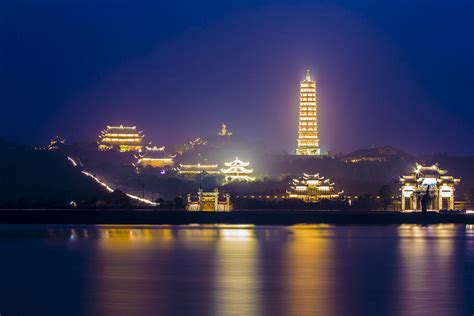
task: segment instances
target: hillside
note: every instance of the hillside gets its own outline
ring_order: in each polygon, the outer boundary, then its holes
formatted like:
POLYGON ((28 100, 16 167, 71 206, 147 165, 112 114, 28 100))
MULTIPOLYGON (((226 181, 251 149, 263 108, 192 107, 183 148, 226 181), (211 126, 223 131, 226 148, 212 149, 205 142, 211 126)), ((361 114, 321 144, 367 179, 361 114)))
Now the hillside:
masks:
POLYGON ((12 144, 4 141, 0 141, 0 175, 0 207, 67 207, 71 201, 75 201, 78 205, 92 204, 97 200, 105 197, 106 193, 102 187, 83 175, 79 168, 73 168, 62 153, 55 151, 34 150, 30 147, 12 144))

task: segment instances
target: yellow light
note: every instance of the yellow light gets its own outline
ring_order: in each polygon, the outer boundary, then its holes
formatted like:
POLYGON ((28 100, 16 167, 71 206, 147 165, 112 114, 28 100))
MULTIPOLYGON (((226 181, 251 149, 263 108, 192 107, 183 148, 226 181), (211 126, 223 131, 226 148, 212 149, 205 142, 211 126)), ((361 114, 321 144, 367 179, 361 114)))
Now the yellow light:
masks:
POLYGON ((249 175, 253 173, 253 169, 249 169, 245 168, 251 163, 241 161, 237 156, 236 159, 230 162, 223 163, 229 168, 225 169, 224 167, 221 171, 225 176, 225 182, 238 181, 245 181, 249 182, 251 181, 255 181, 255 177, 249 175))

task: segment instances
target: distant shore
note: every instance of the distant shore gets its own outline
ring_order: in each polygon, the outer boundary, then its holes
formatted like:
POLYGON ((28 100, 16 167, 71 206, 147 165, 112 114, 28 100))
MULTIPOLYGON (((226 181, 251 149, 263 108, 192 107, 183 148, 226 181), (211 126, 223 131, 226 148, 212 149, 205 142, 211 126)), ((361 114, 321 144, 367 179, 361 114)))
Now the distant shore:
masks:
POLYGON ((133 209, 119 210, 75 210, 15 210, 0 210, 0 224, 99 224, 167 225, 212 224, 240 224, 273 225, 316 224, 367 225, 406 224, 439 224, 443 223, 466 224, 474 224, 474 214, 465 214, 455 213, 451 214, 430 212, 426 214, 420 213, 404 213, 388 211, 309 211, 305 210, 291 211, 273 211, 251 210, 228 212, 191 212, 171 210, 133 209))

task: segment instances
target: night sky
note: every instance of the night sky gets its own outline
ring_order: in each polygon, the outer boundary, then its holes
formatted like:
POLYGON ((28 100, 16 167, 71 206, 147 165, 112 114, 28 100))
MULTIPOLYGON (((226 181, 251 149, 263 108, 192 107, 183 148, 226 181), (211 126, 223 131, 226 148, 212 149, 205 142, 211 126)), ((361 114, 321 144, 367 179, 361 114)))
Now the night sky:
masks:
POLYGON ((375 146, 391 145, 413 153, 433 153, 474 154, 474 5, 472 0, 436 1, 432 0, 368 1, 180 1, 15 0, 0 2, 0 138, 23 143, 44 143, 57 133, 69 141, 94 140, 106 124, 133 124, 143 130, 148 139, 158 145, 183 141, 187 138, 217 132, 221 122, 226 122, 233 133, 258 141, 264 141, 277 150, 291 151, 295 149, 299 82, 308 66, 316 77, 319 95, 321 144, 324 151, 343 152, 375 146))

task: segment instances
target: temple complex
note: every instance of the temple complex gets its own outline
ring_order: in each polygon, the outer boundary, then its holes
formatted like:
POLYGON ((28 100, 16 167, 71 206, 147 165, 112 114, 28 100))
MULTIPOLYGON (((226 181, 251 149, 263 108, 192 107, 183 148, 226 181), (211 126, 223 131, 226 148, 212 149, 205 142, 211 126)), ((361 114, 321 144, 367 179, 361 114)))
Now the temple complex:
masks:
POLYGON ((219 174, 220 172, 219 167, 218 169, 218 164, 204 164, 199 163, 195 164, 180 164, 178 168, 176 168, 178 174, 185 175, 189 175, 208 174, 219 174))
POLYGON ((320 155, 318 127, 317 95, 316 90, 316 83, 311 78, 309 69, 308 68, 305 79, 300 84, 299 118, 298 127, 298 133, 296 155, 320 155))
POLYGON ((401 188, 401 210, 404 211, 422 210, 422 201, 424 198, 427 202, 427 210, 454 210, 454 198, 455 186, 462 180, 446 174, 447 170, 440 169, 438 165, 425 166, 417 163, 413 172, 400 178, 401 188))
POLYGON ((253 169, 246 168, 251 163, 242 161, 237 157, 236 159, 230 162, 225 163, 226 168, 221 169, 222 174, 226 177, 224 178, 226 182, 239 181, 255 181, 255 177, 251 176, 253 173, 253 169))
POLYGON ((137 131, 136 126, 126 127, 128 126, 119 125, 121 126, 107 126, 106 130, 102 131, 99 137, 99 150, 107 150, 116 149, 121 152, 134 151, 139 151, 143 149, 143 135, 141 131, 137 131))
POLYGON ((174 159, 176 155, 170 155, 165 152, 165 146, 159 147, 155 146, 151 147, 146 145, 142 151, 141 151, 135 156, 137 160, 137 165, 144 167, 148 166, 156 168, 173 167, 174 163, 174 159))
POLYGON ((291 184, 290 189, 287 193, 289 198, 301 199, 305 202, 316 202, 323 199, 334 199, 339 198, 343 191, 337 193, 334 188, 334 183, 331 183, 330 179, 326 179, 318 174, 313 175, 304 173, 302 177, 292 180, 291 184))
POLYGON ((234 208, 230 201, 230 195, 225 193, 222 197, 217 188, 216 188, 211 192, 205 192, 201 189, 199 189, 197 196, 193 197, 188 193, 187 198, 186 211, 205 211, 209 212, 216 211, 230 211, 234 208))

